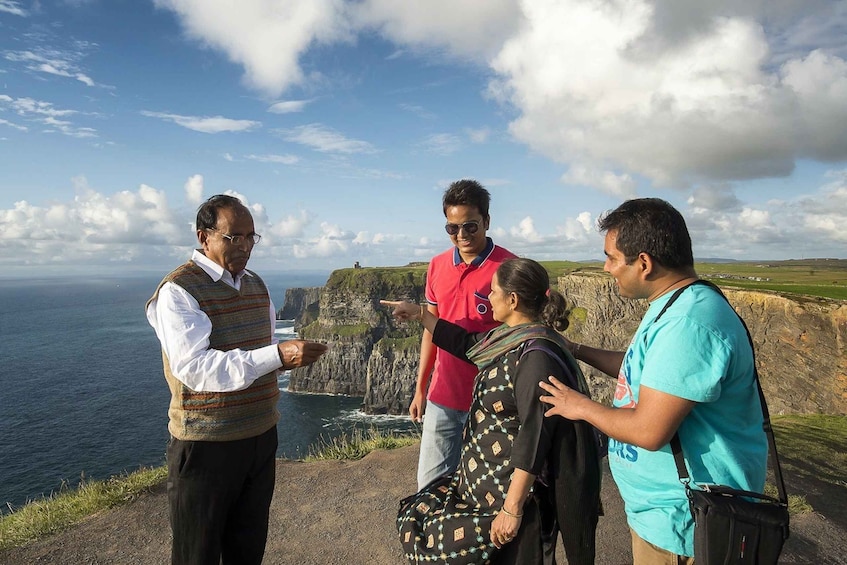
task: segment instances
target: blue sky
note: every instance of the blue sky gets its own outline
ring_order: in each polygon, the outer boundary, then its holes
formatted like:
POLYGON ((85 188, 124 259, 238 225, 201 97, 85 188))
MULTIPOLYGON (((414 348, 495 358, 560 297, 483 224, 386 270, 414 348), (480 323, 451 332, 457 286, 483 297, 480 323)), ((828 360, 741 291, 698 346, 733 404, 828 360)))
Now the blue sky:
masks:
POLYGON ((773 259, 847 256, 847 1, 843 0, 449 0, 240 0, 0 0, 0 272, 6 275, 166 270, 187 258, 194 243, 192 224, 198 203, 215 193, 232 192, 248 202, 263 238, 250 263, 255 270, 328 270, 352 265, 383 266, 426 260, 449 245, 439 198, 452 180, 475 177, 492 192, 492 238, 516 253, 533 258, 582 260, 602 257, 602 239, 595 228, 597 217, 629 197, 656 196, 669 200, 686 215, 698 258, 773 259))

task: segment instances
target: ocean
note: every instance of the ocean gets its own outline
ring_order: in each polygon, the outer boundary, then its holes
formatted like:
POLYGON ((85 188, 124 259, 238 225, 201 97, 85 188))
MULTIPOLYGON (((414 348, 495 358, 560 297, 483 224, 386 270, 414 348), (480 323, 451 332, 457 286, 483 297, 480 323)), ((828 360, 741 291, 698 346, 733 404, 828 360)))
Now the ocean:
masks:
MULTIPOLYGON (((162 275, 117 278, 0 280, 0 507, 0 513, 6 513, 30 501, 78 484, 81 478, 97 480, 165 462, 169 393, 162 372, 159 342, 144 315, 144 306, 162 275)), ((406 416, 367 416, 360 411, 361 398, 287 393, 288 373, 280 375, 279 457, 300 458, 322 442, 357 429, 375 428, 387 431, 407 431, 413 428, 406 416)), ((323 285, 328 275, 316 273, 291 275, 263 275, 277 309, 282 308, 286 288, 323 285)), ((292 321, 277 321, 276 334, 281 340, 295 337, 292 321)))

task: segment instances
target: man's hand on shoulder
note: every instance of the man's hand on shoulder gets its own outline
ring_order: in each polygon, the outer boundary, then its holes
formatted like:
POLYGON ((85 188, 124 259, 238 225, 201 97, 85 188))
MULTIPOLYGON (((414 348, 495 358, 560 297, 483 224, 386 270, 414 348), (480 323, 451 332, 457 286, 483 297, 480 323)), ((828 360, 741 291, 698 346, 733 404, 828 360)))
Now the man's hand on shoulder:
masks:
POLYGON ((313 363, 328 350, 328 346, 324 344, 316 342, 303 340, 289 340, 278 343, 278 349, 280 358, 283 364, 283 369, 290 369, 307 366, 313 363))

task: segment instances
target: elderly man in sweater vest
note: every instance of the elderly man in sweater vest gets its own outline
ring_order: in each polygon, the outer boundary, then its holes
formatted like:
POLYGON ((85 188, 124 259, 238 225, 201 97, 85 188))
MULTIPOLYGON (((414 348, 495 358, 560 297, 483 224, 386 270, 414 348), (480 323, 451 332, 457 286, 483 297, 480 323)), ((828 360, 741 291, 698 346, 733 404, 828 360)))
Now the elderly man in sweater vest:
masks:
POLYGON ((310 365, 327 350, 324 344, 298 340, 279 342, 274 338, 275 309, 262 278, 245 269, 254 245, 260 241, 250 211, 233 196, 217 195, 207 200, 197 211, 196 233, 201 249, 195 250, 191 259, 165 277, 146 306, 147 317, 162 345, 164 374, 172 395, 168 413, 171 438, 167 449, 168 479, 173 564, 257 564, 262 562, 267 535, 269 509, 275 482, 275 457, 277 445, 277 371, 310 365))

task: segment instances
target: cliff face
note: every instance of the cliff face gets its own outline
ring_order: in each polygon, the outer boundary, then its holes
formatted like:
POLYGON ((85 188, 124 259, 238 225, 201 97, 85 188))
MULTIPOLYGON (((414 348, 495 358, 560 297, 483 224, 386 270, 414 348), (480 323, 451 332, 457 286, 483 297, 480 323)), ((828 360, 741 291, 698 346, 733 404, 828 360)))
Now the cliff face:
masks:
POLYGON ((310 324, 317 319, 319 311, 319 304, 322 287, 306 287, 304 288, 292 288, 286 289, 284 304, 282 308, 277 311, 277 319, 284 320, 294 320, 294 327, 296 331, 302 327, 310 324))
POLYGON ((772 413, 814 413, 847 414, 847 306, 844 302, 811 298, 801 299, 784 297, 775 294, 736 290, 725 292, 731 303, 748 324, 755 344, 760 377, 772 413))
MULTIPOLYGON (((301 337, 325 341, 330 344, 330 351, 311 367, 292 371, 290 390, 363 396, 363 410, 371 412, 405 413, 414 391, 418 361, 421 326, 415 322, 399 325, 391 319, 389 309, 378 304, 380 298, 403 299, 415 302, 423 301, 425 268, 399 268, 395 269, 348 269, 334 272, 320 294, 318 318, 299 330, 301 337)), ((773 293, 724 289, 725 294, 750 327, 755 344, 761 381, 772 413, 820 413, 847 414, 847 302, 832 300, 783 296, 773 293)), ((558 287, 575 306, 566 335, 581 343, 608 349, 625 349, 647 308, 647 302, 620 298, 610 277, 597 273, 575 273, 559 278, 558 287)), ((609 403, 614 391, 615 381, 584 365, 594 398, 609 403)))
MULTIPOLYGON (((843 301, 781 295, 770 292, 757 292, 724 288, 724 294, 749 327, 755 346, 760 379, 771 413, 816 413, 847 414, 847 304, 843 301)), ((637 301, 619 298, 611 278, 598 274, 572 274, 558 279, 559 289, 577 305, 567 335, 584 344, 610 349, 622 349, 626 347, 648 305, 644 300, 637 301)), ((614 389, 614 381, 583 364, 596 398, 610 402, 614 389)))
MULTIPOLYGON (((622 299, 615 288, 614 279, 604 274, 596 273, 578 274, 558 278, 558 289, 569 301, 573 306, 569 327, 564 335, 576 342, 604 349, 617 350, 625 350, 648 306, 647 300, 622 299)), ((615 380, 585 364, 581 364, 589 384, 594 399, 611 405, 615 387, 615 380)))
POLYGON ((329 344, 330 349, 319 361, 309 367, 292 370, 289 390, 357 396, 364 397, 363 409, 368 412, 405 413, 414 388, 422 327, 416 322, 399 325, 391 318, 390 309, 379 304, 379 299, 400 299, 415 302, 423 301, 425 266, 387 269, 346 269, 333 272, 320 294, 318 315, 315 321, 299 330, 301 338, 318 340, 329 344))

